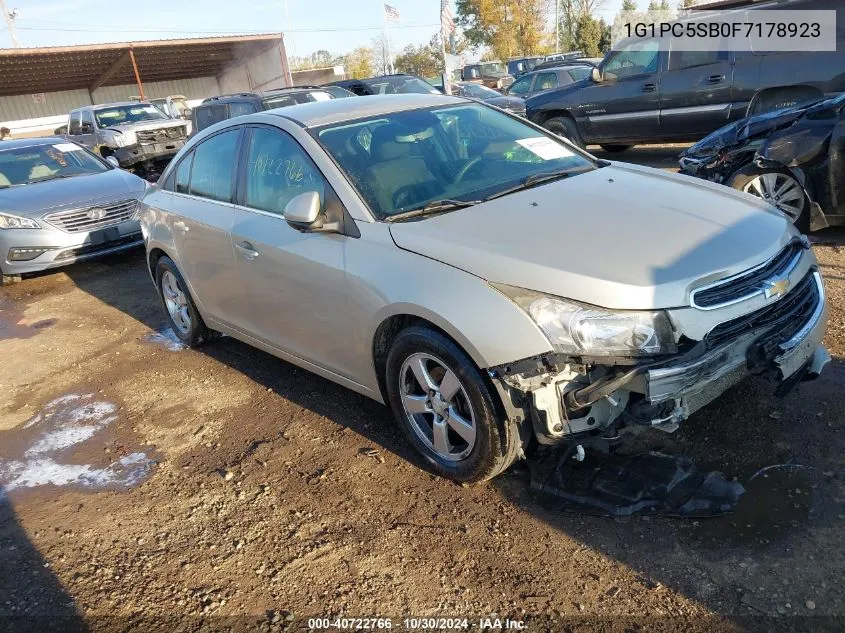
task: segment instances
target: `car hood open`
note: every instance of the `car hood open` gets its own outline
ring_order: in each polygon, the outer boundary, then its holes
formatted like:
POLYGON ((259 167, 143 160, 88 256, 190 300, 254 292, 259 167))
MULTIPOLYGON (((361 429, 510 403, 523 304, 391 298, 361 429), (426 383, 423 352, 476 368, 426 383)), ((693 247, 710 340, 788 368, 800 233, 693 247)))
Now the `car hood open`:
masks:
POLYGON ((454 266, 491 282, 504 283, 613 309, 657 309, 688 305, 690 288, 743 271, 771 257, 797 233, 784 216, 761 201, 719 185, 643 167, 617 164, 506 196, 465 209, 390 225, 393 240, 399 247, 454 266))

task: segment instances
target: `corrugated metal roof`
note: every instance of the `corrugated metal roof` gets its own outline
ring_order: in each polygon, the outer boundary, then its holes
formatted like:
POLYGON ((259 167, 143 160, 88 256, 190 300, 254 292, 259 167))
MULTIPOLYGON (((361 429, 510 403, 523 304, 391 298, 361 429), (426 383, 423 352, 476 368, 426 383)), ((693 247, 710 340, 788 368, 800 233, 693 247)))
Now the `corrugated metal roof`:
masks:
POLYGON ((0 96, 4 96, 83 89, 92 91, 101 87, 135 83, 135 76, 129 56, 130 49, 134 55, 142 82, 154 82, 199 77, 216 76, 243 57, 252 56, 270 47, 278 46, 284 60, 284 52, 281 33, 255 35, 148 41, 92 45, 13 49, 0 49, 0 96))

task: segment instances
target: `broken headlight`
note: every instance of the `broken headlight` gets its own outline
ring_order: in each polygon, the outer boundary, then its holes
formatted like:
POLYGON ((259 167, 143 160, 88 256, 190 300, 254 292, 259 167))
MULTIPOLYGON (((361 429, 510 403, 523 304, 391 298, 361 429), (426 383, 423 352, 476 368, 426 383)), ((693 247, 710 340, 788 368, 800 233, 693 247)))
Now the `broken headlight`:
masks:
POLYGON ((545 334, 555 351, 562 353, 589 356, 639 356, 674 353, 677 349, 669 319, 664 311, 619 311, 607 310, 532 291, 505 285, 492 284, 523 309, 545 334))

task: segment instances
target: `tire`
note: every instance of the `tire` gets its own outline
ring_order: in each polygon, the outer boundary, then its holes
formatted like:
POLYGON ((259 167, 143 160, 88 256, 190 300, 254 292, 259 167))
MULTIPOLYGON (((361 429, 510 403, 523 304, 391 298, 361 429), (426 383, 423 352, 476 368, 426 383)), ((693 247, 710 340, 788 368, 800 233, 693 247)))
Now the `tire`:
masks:
POLYGON ((809 201, 803 188, 797 179, 786 171, 771 169, 762 169, 753 164, 749 164, 741 168, 726 180, 727 185, 765 200, 783 212, 803 234, 809 230, 809 201), (780 196, 773 195, 780 191, 780 196))
POLYGON ((155 276, 158 293, 174 334, 187 346, 196 347, 211 339, 212 331, 207 328, 188 290, 187 285, 175 264, 168 256, 162 256, 157 262, 155 276))
POLYGON ((630 149, 633 145, 611 144, 601 144, 600 147, 605 151, 609 153, 620 153, 630 149))
POLYGON ((568 116, 562 116, 548 119, 543 126, 551 132, 567 139, 582 149, 586 147, 575 120, 568 116))
POLYGON ((414 326, 404 330, 397 335, 388 354, 385 379, 389 405, 409 441, 422 456, 428 466, 438 474, 461 483, 475 483, 491 479, 508 468, 520 455, 522 444, 516 424, 506 420, 496 392, 465 352, 446 336, 430 328, 414 326), (427 382, 427 388, 422 388, 422 382, 427 382))

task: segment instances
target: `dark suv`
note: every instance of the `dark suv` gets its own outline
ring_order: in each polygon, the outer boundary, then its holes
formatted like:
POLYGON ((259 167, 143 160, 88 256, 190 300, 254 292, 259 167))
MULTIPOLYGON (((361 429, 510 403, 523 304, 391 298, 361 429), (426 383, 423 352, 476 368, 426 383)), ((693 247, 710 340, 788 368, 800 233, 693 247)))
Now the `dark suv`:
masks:
MULTIPOLYGON (((671 40, 648 39, 626 40, 606 56, 590 78, 531 97, 526 101, 528 119, 580 145, 599 144, 609 151, 621 151, 634 144, 695 141, 731 121, 813 99, 845 92, 845 30, 838 27, 836 52, 673 51, 671 40)), ((837 24, 845 24, 845 9, 840 0, 794 0, 785 7, 798 13, 810 9, 837 10, 837 24)))
POLYGON ((192 133, 194 134, 222 120, 266 110, 304 103, 335 98, 330 92, 322 88, 298 87, 271 90, 262 95, 251 93, 238 93, 211 97, 206 99, 192 110, 192 133))

